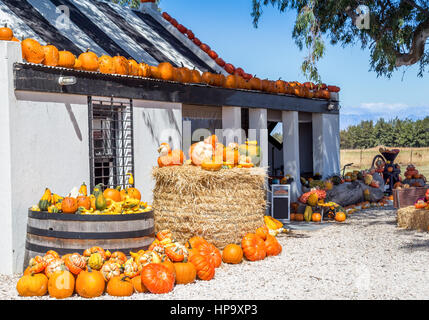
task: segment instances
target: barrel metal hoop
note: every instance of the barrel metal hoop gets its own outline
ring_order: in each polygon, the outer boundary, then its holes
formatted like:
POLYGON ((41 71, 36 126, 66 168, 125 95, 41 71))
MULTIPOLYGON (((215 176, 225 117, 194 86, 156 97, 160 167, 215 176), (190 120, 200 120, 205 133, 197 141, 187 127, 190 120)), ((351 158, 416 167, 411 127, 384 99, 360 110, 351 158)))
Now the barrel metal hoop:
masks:
POLYGON ((132 214, 108 215, 81 215, 73 214, 55 213, 51 213, 40 211, 36 211, 28 210, 28 217, 36 219, 47 220, 56 220, 79 221, 124 221, 137 220, 154 219, 153 210, 148 212, 132 214))

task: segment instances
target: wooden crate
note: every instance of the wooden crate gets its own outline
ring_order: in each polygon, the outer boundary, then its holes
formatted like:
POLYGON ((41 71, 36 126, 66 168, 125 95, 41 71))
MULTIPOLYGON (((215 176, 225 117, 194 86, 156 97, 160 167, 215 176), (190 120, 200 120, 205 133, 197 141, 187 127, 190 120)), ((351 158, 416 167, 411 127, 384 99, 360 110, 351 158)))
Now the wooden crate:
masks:
POLYGON ((416 199, 423 198, 425 195, 426 191, 429 187, 417 187, 413 188, 399 189, 394 189, 393 191, 394 207, 398 209, 401 208, 413 205, 418 200, 416 199))

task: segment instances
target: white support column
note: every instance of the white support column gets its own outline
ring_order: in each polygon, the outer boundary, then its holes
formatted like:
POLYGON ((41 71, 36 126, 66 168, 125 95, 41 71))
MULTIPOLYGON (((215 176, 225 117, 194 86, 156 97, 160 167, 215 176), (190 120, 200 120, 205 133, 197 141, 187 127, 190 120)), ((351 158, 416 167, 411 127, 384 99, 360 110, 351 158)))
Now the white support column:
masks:
POLYGON ((257 140, 260 147, 261 152, 260 167, 268 167, 268 141, 267 118, 267 109, 256 109, 250 108, 249 111, 249 135, 248 133, 249 140, 257 140))
POLYGON ((226 137, 225 145, 227 145, 231 142, 236 142, 239 144, 243 143, 244 138, 245 134, 241 127, 241 107, 228 107, 222 106, 222 120, 223 136, 226 137))
POLYGON ((0 234, 0 255, 2 259, 0 266, 0 274, 11 274, 17 270, 16 261, 14 252, 17 248, 14 242, 14 231, 16 224, 13 213, 13 204, 14 196, 12 192, 12 165, 12 141, 11 134, 13 129, 11 123, 13 115, 10 113, 16 106, 16 98, 14 97, 13 72, 13 62, 22 62, 22 56, 20 44, 15 42, 1 41, 0 46, 0 134, 2 138, 0 142, 0 203, 2 203, 2 210, 0 210, 0 221, 2 221, 2 228, 0 234))
POLYGON ((326 177, 340 172, 340 148, 339 125, 339 114, 313 114, 312 118, 313 124, 312 123, 313 131, 313 163, 314 173, 320 173, 324 178, 326 177))
POLYGON ((283 146, 284 168, 284 173, 289 174, 295 179, 291 186, 291 201, 296 201, 301 194, 300 171, 299 144, 299 128, 298 111, 282 111, 283 133, 283 146))

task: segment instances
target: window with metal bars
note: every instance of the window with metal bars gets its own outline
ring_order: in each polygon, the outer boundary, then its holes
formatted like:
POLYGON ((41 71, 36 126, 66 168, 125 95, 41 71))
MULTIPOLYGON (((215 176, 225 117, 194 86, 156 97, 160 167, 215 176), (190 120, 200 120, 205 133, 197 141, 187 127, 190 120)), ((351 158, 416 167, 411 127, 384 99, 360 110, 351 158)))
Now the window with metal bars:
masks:
POLYGON ((129 187, 128 182, 128 173, 134 174, 134 150, 133 127, 133 109, 132 100, 117 99, 109 98, 97 98, 88 96, 89 136, 90 186, 92 192, 95 185, 102 183, 106 187, 114 188, 118 186, 125 188, 129 187))

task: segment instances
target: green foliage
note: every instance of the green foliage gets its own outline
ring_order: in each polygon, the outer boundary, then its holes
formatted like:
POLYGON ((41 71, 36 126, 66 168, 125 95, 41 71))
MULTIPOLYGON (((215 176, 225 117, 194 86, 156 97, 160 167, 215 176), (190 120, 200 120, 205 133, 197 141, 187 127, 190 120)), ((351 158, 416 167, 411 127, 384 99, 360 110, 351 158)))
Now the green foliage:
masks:
POLYGON ((397 118, 386 122, 383 118, 379 119, 374 126, 373 121, 363 121, 359 124, 340 131, 340 144, 342 149, 363 149, 375 147, 381 145, 392 147, 429 147, 429 117, 424 118, 426 119, 414 121, 409 119, 401 120, 397 118))
POLYGON ((323 57, 324 51, 323 34, 333 44, 339 44, 346 46, 360 43, 362 48, 370 48, 370 70, 375 71, 377 75, 390 77, 400 66, 419 63, 419 71, 418 76, 422 76, 429 63, 429 54, 424 44, 420 46, 415 46, 415 40, 421 36, 424 40, 425 34, 429 34, 429 0, 416 1, 412 0, 391 1, 379 0, 371 0, 365 1, 351 0, 252 0, 253 9, 252 11, 253 23, 256 28, 263 11, 263 7, 271 5, 278 8, 281 13, 289 10, 298 12, 293 33, 293 37, 301 51, 305 46, 309 51, 309 56, 303 61, 302 70, 307 78, 317 82, 320 78, 317 71, 317 61, 323 57), (357 14, 355 9, 362 4, 368 6, 370 11, 370 29, 358 29, 355 24, 357 14), (404 55, 408 58, 403 60, 404 55))
MULTIPOLYGON (((112 2, 117 3, 124 6, 128 6, 132 8, 139 8, 140 4, 140 0, 111 0, 112 2)), ((156 3, 159 4, 159 2, 162 0, 157 0, 156 3)))

